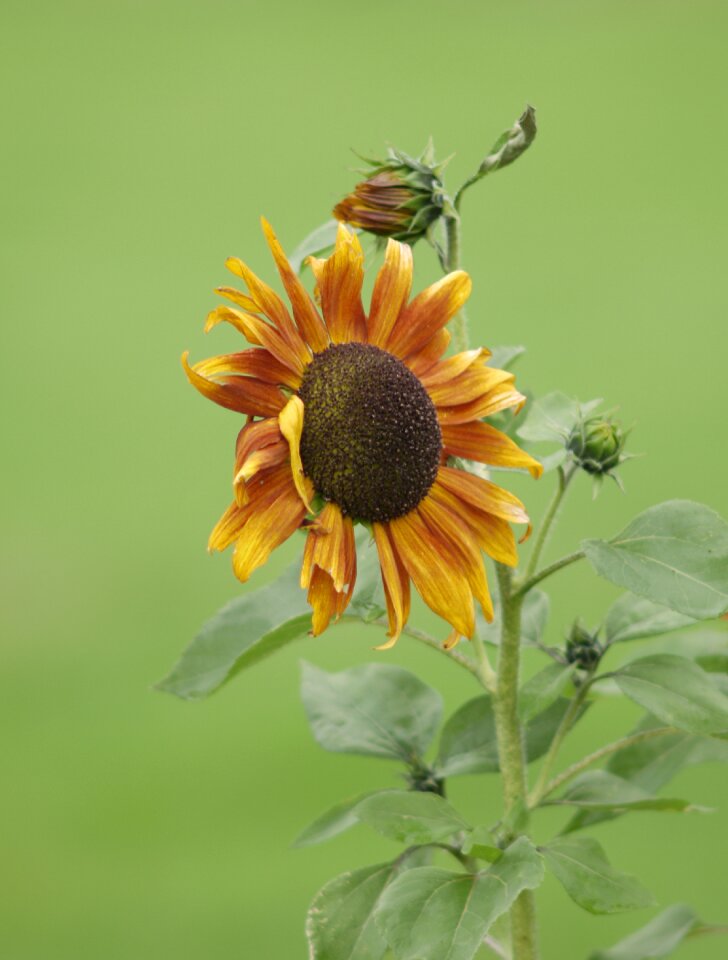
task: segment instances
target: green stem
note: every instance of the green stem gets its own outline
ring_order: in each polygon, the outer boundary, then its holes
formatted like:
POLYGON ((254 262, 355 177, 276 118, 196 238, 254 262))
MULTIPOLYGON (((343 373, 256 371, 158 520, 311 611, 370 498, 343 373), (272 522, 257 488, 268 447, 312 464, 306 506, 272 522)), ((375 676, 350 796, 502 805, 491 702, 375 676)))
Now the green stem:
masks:
MULTIPOLYGON (((452 271, 460 269, 460 219, 458 215, 446 217, 445 222, 447 243, 446 258, 447 271, 452 271)), ((452 326, 454 333, 454 344, 457 352, 468 350, 469 342, 467 316, 463 306, 457 314, 453 319, 452 326)))
POLYGON ((529 810, 535 808, 542 800, 561 746, 565 738, 569 732, 592 683, 591 679, 584 682, 573 697, 555 734, 544 760, 537 782, 528 799, 529 810))
MULTIPOLYGON (((503 785, 504 822, 512 822, 512 815, 517 807, 526 803, 526 762, 521 725, 518 714, 518 697, 520 658, 521 612, 522 599, 514 595, 512 589, 512 569, 497 563, 502 621, 497 680, 494 702, 499 763, 503 785)), ((524 891, 515 901, 511 910, 511 933, 514 960, 538 960, 534 898, 530 891, 524 891)), ((515 832, 509 827, 510 835, 504 838, 508 841, 514 839, 515 832)))
MULTIPOLYGON (((438 651, 448 657, 451 661, 464 668, 480 679, 480 666, 470 658, 452 649, 446 651, 441 641, 430 635, 413 627, 406 625, 402 631, 402 635, 408 636, 438 651)), ((388 622, 384 617, 369 621, 364 621, 353 615, 344 614, 340 622, 349 622, 367 626, 388 628, 388 622)))
POLYGON ((595 751, 576 762, 546 784, 541 795, 542 800, 593 764, 612 754, 644 741, 663 736, 678 733, 677 728, 667 726, 641 731, 612 742, 595 751))
POLYGON ((577 468, 574 463, 565 470, 560 466, 558 470, 558 484, 552 499, 542 520, 529 560, 524 576, 526 581, 533 576, 550 531, 570 482, 577 468))
POLYGON ((497 684, 497 674, 493 669, 489 659, 487 651, 483 642, 476 632, 471 642, 474 650, 478 667, 478 676, 484 688, 491 694, 496 692, 497 684))
POLYGON ((583 550, 579 550, 556 561, 535 574, 517 587, 514 595, 521 598, 540 582, 553 574, 570 565, 584 558, 585 554, 583 550))

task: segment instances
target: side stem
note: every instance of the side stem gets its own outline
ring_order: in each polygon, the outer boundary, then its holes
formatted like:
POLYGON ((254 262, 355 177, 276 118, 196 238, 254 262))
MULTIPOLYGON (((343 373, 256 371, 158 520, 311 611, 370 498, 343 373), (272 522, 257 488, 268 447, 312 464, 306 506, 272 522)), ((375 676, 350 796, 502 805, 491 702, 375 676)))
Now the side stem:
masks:
MULTIPOLYGON (((452 271, 460 269, 460 217, 456 214, 445 219, 447 245, 446 256, 447 270, 452 271)), ((454 335, 454 344, 457 351, 461 352, 468 349, 469 342, 467 316, 463 306, 453 320, 452 324, 454 335)))
MULTIPOLYGON (((494 699, 494 708, 500 770, 503 783, 504 817, 506 823, 513 823, 514 815, 520 807, 525 808, 527 787, 525 754, 521 727, 518 715, 518 692, 520 661, 521 614, 522 598, 515 596, 512 589, 512 569, 496 564, 500 590, 502 625, 496 689, 494 699)), ((535 902, 532 891, 523 891, 511 907, 511 934, 514 960, 538 960, 536 933, 535 902)), ((510 825, 507 840, 514 839, 517 831, 510 825)))

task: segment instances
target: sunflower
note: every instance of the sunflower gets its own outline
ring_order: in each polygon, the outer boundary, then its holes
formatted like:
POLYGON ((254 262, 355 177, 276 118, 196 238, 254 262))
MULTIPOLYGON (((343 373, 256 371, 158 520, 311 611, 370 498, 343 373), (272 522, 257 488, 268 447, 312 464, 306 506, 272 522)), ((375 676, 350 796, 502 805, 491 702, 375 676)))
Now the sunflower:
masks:
POLYGON ((516 565, 517 553, 511 523, 529 523, 521 501, 492 482, 448 464, 455 457, 541 474, 540 464, 482 418, 524 403, 511 373, 487 366, 488 350, 479 348, 442 359, 451 338, 445 326, 468 298, 472 285, 465 271, 452 272, 410 300, 413 266, 411 246, 390 239, 374 285, 368 315, 362 306, 363 254, 356 235, 340 224, 334 253, 326 260, 310 258, 319 309, 291 267, 270 225, 263 219, 263 229, 292 309, 240 259, 229 258, 225 265, 247 285, 247 294, 225 286, 216 291, 235 305, 216 307, 207 317, 206 331, 225 321, 240 331, 253 348, 189 364, 186 352, 182 359, 188 379, 202 395, 247 418, 237 438, 233 476, 234 500, 210 534, 209 550, 223 550, 234 543, 233 570, 243 583, 300 527, 307 532, 300 580, 313 611, 312 633, 318 635, 346 610, 356 581, 355 522, 369 527, 378 552, 388 616, 388 648, 396 642, 409 616, 411 581, 427 605, 453 628, 448 643, 474 635, 474 598, 490 621, 493 611, 481 550, 503 564, 516 565))

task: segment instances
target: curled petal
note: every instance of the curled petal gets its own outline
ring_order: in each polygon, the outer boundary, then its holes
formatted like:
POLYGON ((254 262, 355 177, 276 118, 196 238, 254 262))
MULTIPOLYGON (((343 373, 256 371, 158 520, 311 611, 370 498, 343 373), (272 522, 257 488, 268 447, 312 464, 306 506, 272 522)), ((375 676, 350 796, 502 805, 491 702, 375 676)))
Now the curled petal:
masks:
POLYGON ((408 574, 394 546, 387 524, 375 522, 372 526, 377 549, 385 594, 389 627, 387 642, 375 647, 376 651, 390 649, 397 641, 408 618, 410 609, 410 583, 408 574))
POLYGON ((205 332, 209 331, 220 322, 229 322, 242 332, 248 341, 253 344, 265 347, 271 354, 292 371, 300 378, 310 357, 307 352, 305 363, 293 349, 280 330, 259 317, 233 308, 225 307, 217 307, 208 315, 205 332))
POLYGON ((281 433, 288 443, 290 451, 291 469, 293 481, 304 505, 309 512, 313 512, 310 502, 313 492, 312 484, 304 474, 300 450, 300 441, 303 429, 304 417, 304 403, 295 393, 290 398, 279 415, 278 421, 281 433))
POLYGON ((330 502, 324 507, 316 525, 311 528, 307 538, 301 575, 301 586, 308 589, 308 599, 313 609, 313 634, 318 635, 325 630, 333 616, 340 617, 347 607, 352 595, 356 578, 356 549, 351 518, 344 516, 336 504, 330 502))
POLYGON ((188 363, 188 351, 182 355, 182 364, 189 381, 202 395, 224 407, 240 413, 256 416, 276 416, 285 404, 285 397, 277 387, 250 377, 224 376, 216 380, 208 379, 188 363))
POLYGON ((250 505, 243 509, 250 510, 250 515, 241 532, 236 544, 233 556, 233 568, 236 576, 243 582, 247 581, 254 571, 266 562, 271 552, 282 543, 300 526, 305 514, 305 508, 291 479, 281 494, 270 503, 250 505))

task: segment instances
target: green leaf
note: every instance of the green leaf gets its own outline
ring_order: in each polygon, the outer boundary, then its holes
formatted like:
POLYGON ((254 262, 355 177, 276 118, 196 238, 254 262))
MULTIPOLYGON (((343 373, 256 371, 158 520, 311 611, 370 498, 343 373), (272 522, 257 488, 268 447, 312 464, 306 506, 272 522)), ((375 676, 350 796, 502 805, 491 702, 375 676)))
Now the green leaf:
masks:
POLYGON ((468 834, 464 838, 461 847, 463 854, 493 863, 500 859, 503 853, 502 849, 493 845, 491 833, 489 829, 483 826, 477 826, 468 834))
POLYGON ((355 616, 365 622, 371 622, 386 615, 386 604, 377 550, 371 535, 367 529, 361 528, 357 533, 357 577, 355 591, 347 611, 347 617, 355 616))
POLYGON ((572 678, 575 668, 573 664, 564 665, 553 662, 527 681, 522 687, 519 693, 519 713, 522 721, 527 722, 546 709, 561 696, 572 678))
MULTIPOLYGON (((533 589, 527 593, 522 606, 521 623, 521 645, 526 646, 539 646, 549 617, 550 601, 548 596, 544 591, 533 589)), ((495 608, 495 616, 493 621, 489 624, 480 613, 476 614, 476 628, 479 636, 485 642, 495 646, 499 645, 501 627, 497 599, 494 604, 495 608)))
POLYGON ((374 914, 382 892, 392 880, 410 867, 409 858, 397 861, 370 866, 344 874, 327 883, 315 897, 308 914, 306 928, 311 960, 382 960, 387 949, 386 941, 374 923, 374 914))
POLYGON ((607 950, 597 951, 590 955, 590 960, 658 960, 669 955, 688 937, 703 926, 689 906, 679 904, 668 908, 642 928, 607 950))
POLYGON ((663 634, 689 626, 697 622, 694 618, 679 613, 665 606, 626 592, 611 606, 607 614, 605 625, 605 640, 611 644, 635 640, 663 634))
POLYGON ((535 138, 537 131, 534 108, 528 105, 525 111, 511 128, 501 134, 491 148, 487 156, 482 162, 478 171, 478 176, 482 177, 506 166, 518 159, 532 143, 535 138))
POLYGON ((614 673, 614 679, 624 694, 639 704, 666 724, 694 733, 704 735, 717 734, 728 731, 728 698, 713 684, 709 675, 693 662, 685 658, 666 654, 658 654, 630 662, 614 673))
POLYGON ((637 785, 604 770, 586 772, 576 779, 562 795, 555 799, 545 801, 549 805, 562 805, 575 806, 589 810, 606 811, 649 810, 686 812, 700 809, 681 799, 652 796, 637 785))
POLYGON ((543 880, 543 862, 537 851, 525 837, 521 837, 505 851, 502 857, 489 870, 475 874, 456 873, 433 867, 415 868, 400 876, 389 885, 382 896, 376 912, 376 923, 399 960, 472 960, 493 922, 508 910, 522 890, 536 888, 543 880))
POLYGON ((600 844, 591 838, 557 838, 541 849, 547 865, 572 899, 582 908, 593 914, 611 914, 654 905, 654 898, 635 878, 617 871, 611 867, 600 844))
POLYGON ((406 670, 389 664, 369 664, 332 674, 304 662, 301 692, 307 716, 315 739, 324 749, 334 752, 376 756, 412 762, 423 756, 437 731, 442 715, 441 695, 406 670))
POLYGON ((582 545, 587 557, 599 575, 639 595, 692 618, 703 620, 720 616, 728 610, 728 525, 717 513, 705 506, 688 501, 674 500, 653 507, 643 512, 611 541, 587 540, 582 545))
MULTIPOLYGON (((484 695, 467 702, 450 717, 442 731, 436 768, 439 776, 446 777, 460 775, 497 772, 499 768, 494 716, 490 696, 484 695)), ((526 728, 526 749, 528 761, 532 762, 545 754, 570 702, 562 698, 553 703, 549 708, 533 718, 526 728)))
POLYGON ((441 797, 433 793, 425 792, 389 790, 377 793, 360 803, 356 811, 357 817, 386 837, 407 845, 425 844, 440 841, 456 833, 470 829, 468 825, 451 805, 441 797))
MULTIPOLYGON (((295 249, 288 258, 292 268, 295 272, 300 274, 305 260, 309 256, 317 256, 329 250, 335 244, 339 223, 336 219, 331 219, 312 231, 295 249)), ((360 232, 357 228, 356 233, 360 232)))
POLYGON ((498 346, 491 349, 491 356, 487 359, 487 364, 492 367, 497 369, 510 370, 517 359, 526 352, 525 346, 498 346))
POLYGON ((338 835, 360 822, 356 809, 361 802, 375 794, 375 792, 366 792, 340 802, 326 811, 303 830, 293 842, 292 847, 304 847, 321 843, 338 835))
POLYGON ((168 675, 157 685, 157 689, 190 700, 200 699, 212 693, 238 672, 253 665, 292 641, 305 637, 311 628, 311 616, 306 597, 299 584, 300 563, 295 563, 273 582, 257 590, 247 592, 226 605, 204 625, 168 675))

